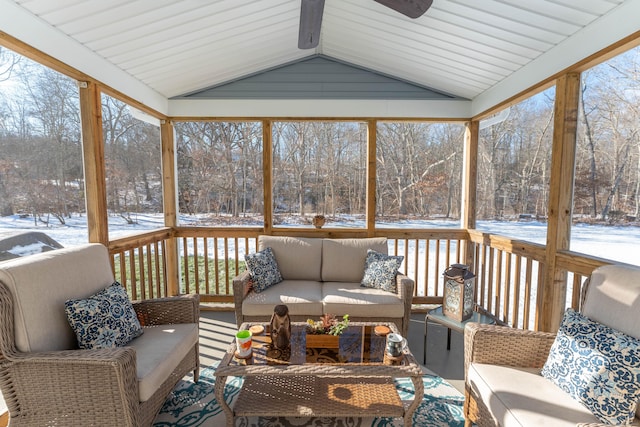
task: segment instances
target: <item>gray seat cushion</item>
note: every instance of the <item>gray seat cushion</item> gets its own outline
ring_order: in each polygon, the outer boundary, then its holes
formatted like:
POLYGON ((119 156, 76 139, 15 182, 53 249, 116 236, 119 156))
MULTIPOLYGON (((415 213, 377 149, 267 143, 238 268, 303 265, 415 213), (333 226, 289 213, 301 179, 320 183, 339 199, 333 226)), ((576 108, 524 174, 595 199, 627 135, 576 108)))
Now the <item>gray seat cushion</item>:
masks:
POLYGON ((361 287, 359 283, 325 282, 322 289, 322 299, 324 306, 324 312, 336 315, 341 315, 348 314, 353 317, 392 318, 401 318, 404 314, 404 301, 396 294, 379 289, 361 287))
POLYGON ((279 304, 284 304, 288 306, 290 315, 297 315, 320 316, 323 314, 322 294, 322 284, 316 281, 300 280, 285 280, 259 293, 253 292, 249 293, 242 303, 242 313, 246 316, 272 316, 274 307, 279 304))
POLYGON ((541 426, 566 427, 575 427, 577 423, 598 423, 598 419, 587 409, 550 381, 539 375, 539 369, 507 367, 494 365, 471 363, 468 370, 468 383, 478 394, 502 427, 541 426))
POLYGON ((133 347, 136 351, 137 374, 139 387, 139 399, 143 402, 149 399, 159 388, 163 382, 167 379, 197 342, 199 338, 198 331, 198 325, 194 323, 161 325, 144 328, 144 334, 132 341, 126 346, 133 347))

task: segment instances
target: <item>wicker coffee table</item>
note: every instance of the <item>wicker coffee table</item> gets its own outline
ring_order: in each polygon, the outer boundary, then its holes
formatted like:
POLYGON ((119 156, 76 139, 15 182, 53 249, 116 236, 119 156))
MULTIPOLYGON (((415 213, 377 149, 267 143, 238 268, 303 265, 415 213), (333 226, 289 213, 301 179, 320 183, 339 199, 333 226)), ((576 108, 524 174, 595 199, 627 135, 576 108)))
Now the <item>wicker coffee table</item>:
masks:
MULTIPOLYGON (((260 324, 266 329, 262 334, 253 336, 253 356, 246 360, 235 357, 236 345, 232 343, 215 372, 216 380, 214 393, 226 416, 228 427, 235 426, 235 417, 244 416, 339 417, 351 416, 360 417, 392 417, 403 418, 405 427, 411 426, 413 414, 423 398, 424 392, 421 369, 408 347, 404 350, 402 358, 391 360, 385 356, 386 337, 375 335, 374 326, 387 325, 393 333, 398 331, 395 325, 386 323, 360 323, 352 322, 336 342, 325 341, 326 336, 306 336, 306 323, 292 323, 291 351, 282 352, 271 347, 267 324, 260 324), (224 388, 228 376, 239 376, 245 379, 232 409, 224 399, 224 388), (415 387, 414 401, 402 402, 395 388, 393 378, 410 377, 415 387)), ((240 329, 247 329, 256 323, 243 323, 240 329)))

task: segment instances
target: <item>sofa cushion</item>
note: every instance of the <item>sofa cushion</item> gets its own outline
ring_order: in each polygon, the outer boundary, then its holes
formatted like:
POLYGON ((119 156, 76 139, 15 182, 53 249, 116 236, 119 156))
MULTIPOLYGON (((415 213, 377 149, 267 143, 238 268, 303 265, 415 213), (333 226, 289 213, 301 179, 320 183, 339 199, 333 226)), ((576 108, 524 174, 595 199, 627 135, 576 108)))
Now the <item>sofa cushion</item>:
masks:
POLYGON ((85 298, 105 288, 113 283, 114 279, 107 248, 100 244, 88 244, 71 247, 4 261, 0 266, 0 280, 7 288, 14 300, 14 320, 15 340, 17 349, 22 352, 54 351, 77 348, 76 336, 69 324, 64 308, 65 301, 71 299, 85 298))
POLYGON ((297 315, 318 316, 323 315, 322 294, 322 284, 316 281, 294 280, 284 280, 276 286, 267 289, 260 293, 250 292, 242 302, 242 314, 245 316, 272 316, 275 305, 284 304, 288 306, 290 315, 297 315))
POLYGON ((66 300, 64 308, 70 324, 76 335, 79 349, 112 348, 126 345, 130 341, 144 333, 125 289, 118 282, 114 282, 111 286, 85 299, 66 300))
POLYGON ((402 318, 404 314, 404 301, 396 294, 391 293, 378 289, 360 287, 360 283, 329 282, 325 282, 322 289, 322 299, 324 306, 324 312, 339 316, 347 314, 353 317, 388 318, 402 318))
POLYGON ((361 282, 362 287, 381 289, 390 292, 397 293, 396 280, 395 280, 397 272, 401 265, 404 258, 403 256, 391 256, 371 250, 368 250, 365 264, 364 275, 361 282))
POLYGON ((157 391, 160 386, 171 374, 198 341, 198 325, 194 323, 187 323, 183 324, 161 325, 144 328, 144 334, 127 344, 136 350, 136 366, 139 389, 139 399, 143 402, 147 400, 157 391))
POLYGON ((270 236, 262 235, 258 237, 258 250, 262 250, 267 247, 271 248, 275 256, 282 277, 286 280, 304 280, 321 281, 322 247, 322 239, 314 238, 299 238, 284 236, 270 236))
POLYGON ((591 320, 569 308, 566 312, 541 374, 588 408, 601 421, 608 424, 625 424, 634 418, 637 403, 640 398, 640 341, 600 323, 591 320))
POLYGON ((487 406, 502 427, 543 426, 566 427, 575 427, 577 423, 597 423, 598 419, 586 408, 567 394, 554 384, 539 374, 539 369, 510 367, 495 365, 471 363, 468 368, 467 377, 467 382, 487 406))
POLYGON ((580 311, 585 316, 597 322, 604 324, 633 337, 640 339, 640 291, 640 267, 636 267, 616 265, 608 265, 597 268, 593 271, 590 277, 584 304, 580 311))
POLYGON ((273 252, 269 246, 253 254, 249 254, 245 255, 245 261, 247 268, 250 272, 253 283, 253 290, 258 293, 276 284, 280 283, 283 279, 279 270, 278 265, 273 252))
POLYGON ((387 239, 383 237, 381 238, 345 239, 323 239, 322 246, 322 281, 345 282, 359 282, 363 279, 365 262, 368 248, 387 255, 388 249, 387 239))

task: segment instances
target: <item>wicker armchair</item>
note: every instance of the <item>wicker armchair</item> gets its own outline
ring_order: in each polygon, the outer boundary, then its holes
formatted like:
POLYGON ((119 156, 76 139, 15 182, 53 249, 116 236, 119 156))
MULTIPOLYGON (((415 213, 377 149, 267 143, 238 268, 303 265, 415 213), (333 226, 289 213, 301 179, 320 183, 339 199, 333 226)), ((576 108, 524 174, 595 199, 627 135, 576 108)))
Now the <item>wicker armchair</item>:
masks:
MULTIPOLYGON (((464 410, 466 427, 476 426, 543 425, 589 427, 604 426, 587 409, 571 399, 558 388, 554 391, 548 387, 549 382, 538 375, 547 359, 556 335, 552 333, 529 331, 500 326, 469 323, 465 330, 464 342, 465 348, 465 397, 464 410), (556 393, 557 400, 553 399, 551 392, 556 393), (547 400, 540 398, 541 394, 547 396, 547 400)), ((635 337, 640 337, 640 269, 620 266, 605 266, 594 270, 585 290, 581 311, 585 316, 635 337)), ((634 425, 639 422, 637 415, 634 425)), ((640 406, 636 414, 640 414, 640 406)))
POLYGON ((54 425, 77 426, 150 426, 167 396, 179 380, 191 370, 197 379, 199 365, 198 339, 199 299, 195 295, 135 302, 134 307, 145 328, 143 335, 124 347, 94 350, 78 350, 75 336, 66 319, 63 304, 66 299, 84 298, 111 284, 113 277, 107 249, 98 243, 77 247, 67 248, 0 263, 0 386, 9 411, 11 426, 33 426, 54 425))

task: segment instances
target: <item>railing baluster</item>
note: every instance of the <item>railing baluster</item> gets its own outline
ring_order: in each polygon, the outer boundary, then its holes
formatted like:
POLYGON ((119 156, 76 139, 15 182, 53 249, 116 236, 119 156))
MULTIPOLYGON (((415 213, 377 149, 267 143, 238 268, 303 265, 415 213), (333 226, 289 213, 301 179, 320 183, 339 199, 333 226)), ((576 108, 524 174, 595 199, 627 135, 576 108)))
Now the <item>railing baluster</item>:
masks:
POLYGON ((160 285, 161 283, 160 272, 160 256, 159 252, 160 244, 156 241, 154 244, 154 257, 155 279, 156 297, 160 297, 165 296, 161 293, 161 289, 160 285))
POLYGON ((501 317, 501 305, 502 285, 502 274, 503 254, 503 250, 496 250, 497 256, 495 272, 495 286, 494 313, 498 319, 501 317))
MULTIPOLYGON (((425 239, 425 252, 424 275, 424 296, 432 296, 429 292, 428 282, 429 274, 430 248, 431 243, 430 239, 425 239)), ((435 296, 435 291, 434 294, 435 296)))
POLYGON ((183 244, 183 263, 184 279, 185 293, 188 294, 190 293, 189 269, 188 256, 188 241, 186 237, 182 238, 183 244))
POLYGON ((129 249, 131 250, 127 251, 129 259, 129 266, 130 270, 129 273, 131 284, 132 299, 137 300, 138 298, 136 275, 135 266, 135 258, 134 249, 129 249))
POLYGON ((509 324, 510 305, 511 303, 510 296, 511 298, 511 254, 505 252, 505 269, 504 282, 503 305, 503 321, 509 324))
POLYGON ((523 324, 525 328, 529 327, 531 311, 530 309, 531 299, 532 280, 533 262, 531 258, 526 258, 527 266, 526 264, 525 286, 524 303, 523 324))
POLYGON ((140 299, 146 299, 146 281, 144 267, 144 255, 142 247, 138 247, 137 250, 138 254, 137 258, 138 262, 138 281, 140 285, 140 299))
POLYGON ((434 287, 434 296, 439 296, 439 277, 438 273, 440 266, 440 239, 435 240, 435 268, 433 273, 434 287))
POLYGON ((204 260, 205 290, 205 294, 210 294, 209 267, 208 244, 208 238, 204 236, 203 241, 203 254, 204 260))
POLYGON ((228 239, 226 236, 224 239, 225 258, 224 256, 224 268, 225 280, 224 287, 225 295, 229 295, 231 294, 230 290, 229 281, 229 273, 230 275, 229 268, 228 260, 229 258, 229 246, 228 239))
POLYGON ((215 263, 214 265, 215 271, 214 269, 215 275, 215 294, 218 295, 220 294, 219 279, 219 260, 218 241, 218 237, 214 238, 214 259, 215 263))
POLYGON ((522 258, 520 255, 516 255, 515 258, 514 279, 513 294, 513 304, 512 319, 514 327, 519 327, 519 319, 520 309, 519 305, 520 301, 520 294, 521 272, 521 264, 522 258))
POLYGON ((192 242, 193 240, 193 251, 194 285, 194 293, 199 294, 200 292, 199 271, 199 267, 198 244, 197 237, 193 237, 192 242))

